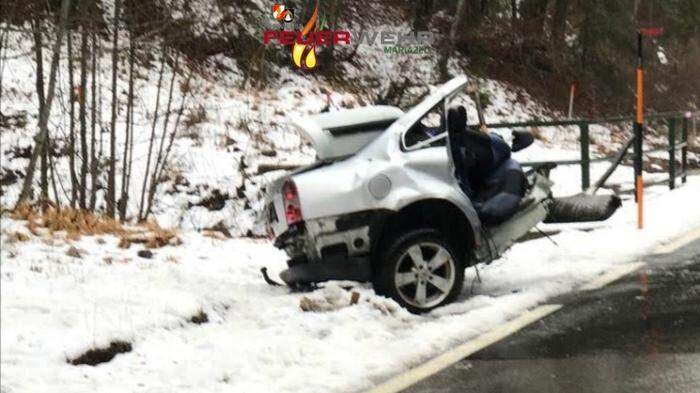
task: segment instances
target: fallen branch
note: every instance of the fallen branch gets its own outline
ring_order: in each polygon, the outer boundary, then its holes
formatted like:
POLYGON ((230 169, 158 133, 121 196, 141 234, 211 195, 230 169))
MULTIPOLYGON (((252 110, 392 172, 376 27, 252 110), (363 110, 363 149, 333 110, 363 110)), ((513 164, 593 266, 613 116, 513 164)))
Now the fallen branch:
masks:
POLYGON ((259 164, 257 173, 258 175, 270 172, 280 170, 284 170, 288 171, 297 169, 303 166, 302 164, 259 164))

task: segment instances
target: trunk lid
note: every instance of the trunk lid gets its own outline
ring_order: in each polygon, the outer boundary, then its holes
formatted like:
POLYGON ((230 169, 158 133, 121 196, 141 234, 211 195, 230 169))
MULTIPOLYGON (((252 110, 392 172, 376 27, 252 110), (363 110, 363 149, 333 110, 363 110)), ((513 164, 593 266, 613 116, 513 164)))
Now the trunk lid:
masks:
POLYGON ((368 106, 353 109, 331 112, 327 112, 316 115, 292 119, 292 124, 301 132, 302 136, 308 139, 315 149, 319 160, 336 160, 353 155, 388 128, 393 122, 403 115, 403 111, 397 107, 389 106, 368 106))

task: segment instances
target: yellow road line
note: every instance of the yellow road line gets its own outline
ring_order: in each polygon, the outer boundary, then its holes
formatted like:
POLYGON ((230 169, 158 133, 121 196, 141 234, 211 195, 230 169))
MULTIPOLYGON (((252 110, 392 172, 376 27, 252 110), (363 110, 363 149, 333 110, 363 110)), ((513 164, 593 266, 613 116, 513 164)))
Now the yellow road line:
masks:
POLYGON ((462 359, 484 348, 493 344, 518 331, 524 327, 560 309, 562 305, 549 304, 540 306, 525 312, 516 318, 496 327, 488 332, 483 334, 420 365, 388 380, 368 391, 368 393, 391 393, 398 392, 407 388, 423 379, 435 374, 456 363, 462 359))
POLYGON ((634 263, 622 265, 610 270, 578 288, 580 291, 596 290, 624 276, 637 270, 646 264, 643 262, 636 262, 634 263))
POLYGON ((695 240, 700 238, 700 227, 699 227, 674 240, 659 246, 655 249, 655 253, 660 254, 664 254, 671 253, 675 251, 685 245, 695 240))

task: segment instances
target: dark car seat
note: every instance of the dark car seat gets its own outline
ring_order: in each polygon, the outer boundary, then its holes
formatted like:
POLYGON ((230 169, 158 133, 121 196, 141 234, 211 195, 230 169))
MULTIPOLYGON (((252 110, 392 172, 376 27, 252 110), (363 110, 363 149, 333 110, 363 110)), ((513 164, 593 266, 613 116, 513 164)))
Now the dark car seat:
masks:
POLYGON ((466 110, 463 106, 448 109, 448 135, 455 168, 455 174, 463 191, 471 200, 482 222, 488 225, 496 225, 503 222, 512 216, 518 209, 520 202, 526 191, 527 184, 525 176, 519 163, 511 158, 511 149, 501 137, 494 133, 488 134, 468 128, 466 122, 466 110))
POLYGON ((455 168, 454 174, 461 188, 466 195, 471 198, 473 193, 468 183, 466 176, 468 169, 471 165, 466 156, 466 151, 463 144, 462 135, 466 126, 466 113, 462 114, 457 107, 448 108, 447 117, 447 133, 450 158, 455 168))

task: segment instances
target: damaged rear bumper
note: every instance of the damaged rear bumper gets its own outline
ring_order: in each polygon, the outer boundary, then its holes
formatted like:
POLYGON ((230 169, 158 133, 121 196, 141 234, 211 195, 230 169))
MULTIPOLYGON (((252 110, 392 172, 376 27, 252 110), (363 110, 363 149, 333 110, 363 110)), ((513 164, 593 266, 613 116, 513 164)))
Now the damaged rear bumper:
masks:
POLYGON ((320 282, 332 280, 370 281, 372 276, 372 271, 370 262, 368 257, 349 257, 345 259, 328 260, 316 263, 304 263, 295 265, 281 272, 280 277, 287 285, 292 286, 303 284, 320 282))
POLYGON ((380 226, 386 213, 379 211, 365 211, 341 216, 328 217, 306 221, 279 236, 275 242, 275 246, 285 251, 290 258, 289 263, 289 269, 282 272, 280 276, 287 285, 314 283, 331 280, 370 281, 372 277, 372 269, 370 260, 373 228, 380 226))

